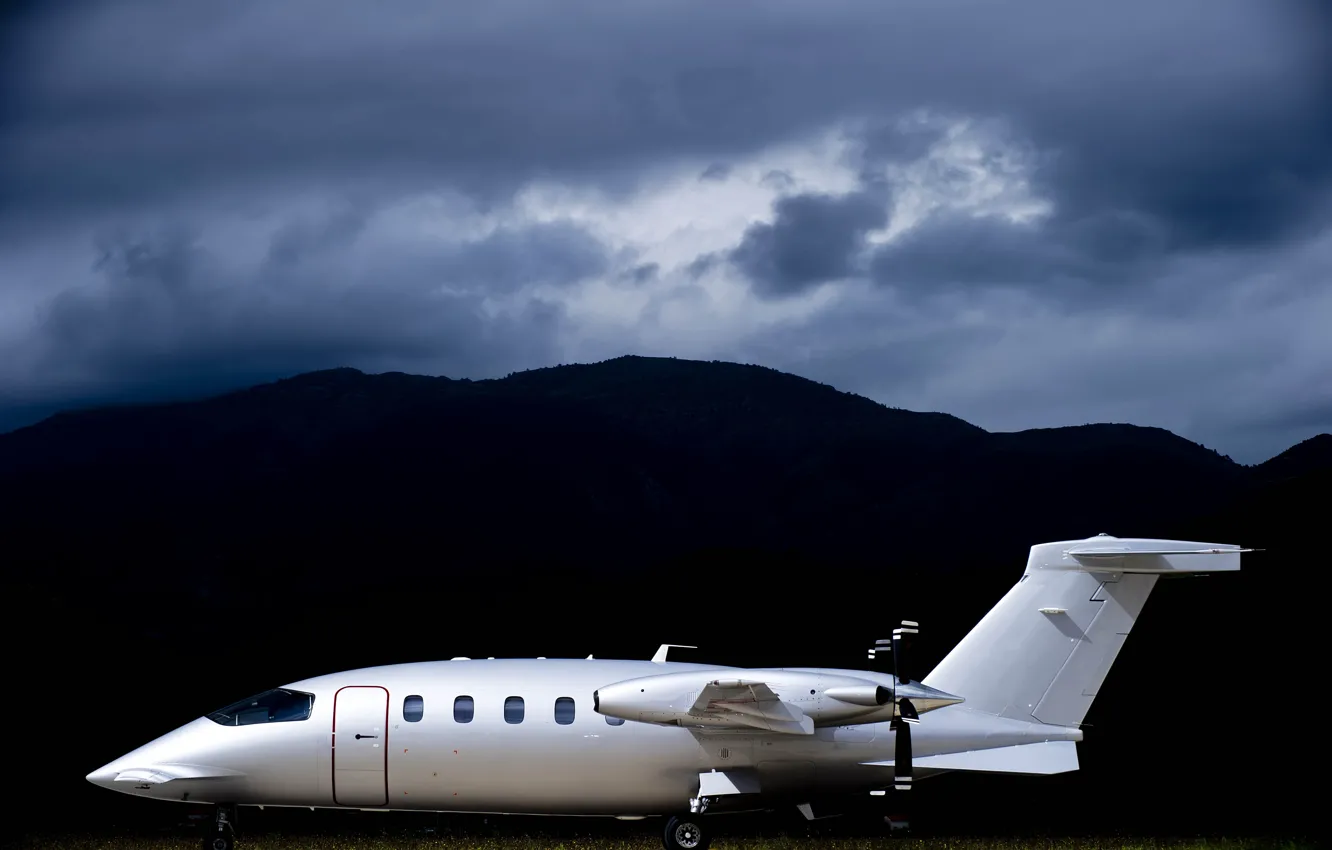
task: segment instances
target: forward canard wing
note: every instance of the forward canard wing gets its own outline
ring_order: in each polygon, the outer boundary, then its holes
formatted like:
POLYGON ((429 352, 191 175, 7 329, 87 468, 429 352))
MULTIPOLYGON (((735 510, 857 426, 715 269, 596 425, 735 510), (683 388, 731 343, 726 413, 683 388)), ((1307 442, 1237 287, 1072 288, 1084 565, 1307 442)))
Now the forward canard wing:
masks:
POLYGON ((688 713, 697 717, 724 717, 735 722, 761 730, 792 735, 813 735, 815 722, 796 706, 783 700, 763 681, 714 680, 703 687, 688 713))
POLYGON ((241 771, 213 766, 190 764, 174 764, 156 764, 140 767, 132 767, 118 771, 114 778, 114 782, 155 785, 181 780, 225 779, 245 776, 241 771))

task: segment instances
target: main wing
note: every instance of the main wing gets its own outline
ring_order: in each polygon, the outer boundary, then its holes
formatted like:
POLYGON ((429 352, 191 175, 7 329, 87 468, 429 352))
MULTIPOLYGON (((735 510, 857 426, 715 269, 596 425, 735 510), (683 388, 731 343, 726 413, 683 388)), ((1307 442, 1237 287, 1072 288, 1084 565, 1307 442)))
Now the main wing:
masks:
MULTIPOLYGON (((1070 740, 1053 740, 982 749, 913 757, 912 763, 915 768, 943 771, 966 771, 1036 775, 1049 775, 1079 770, 1079 764, 1076 743, 1070 740)), ((892 759, 860 763, 867 766, 892 767, 895 763, 892 759)))
POLYGON ((696 717, 721 717, 757 729, 785 734, 810 735, 814 734, 814 721, 796 706, 781 700, 766 683, 760 681, 718 680, 705 684, 688 713, 696 717))

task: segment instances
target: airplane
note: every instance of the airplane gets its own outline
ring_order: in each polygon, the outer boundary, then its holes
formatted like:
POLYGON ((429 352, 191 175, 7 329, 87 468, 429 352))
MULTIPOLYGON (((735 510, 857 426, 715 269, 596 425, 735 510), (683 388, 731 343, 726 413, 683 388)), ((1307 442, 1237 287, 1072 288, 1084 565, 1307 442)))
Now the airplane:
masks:
POLYGON ((924 679, 913 679, 905 664, 917 623, 908 621, 869 651, 891 656, 893 671, 813 668, 746 668, 668 661, 669 643, 648 660, 466 658, 365 668, 294 681, 209 713, 91 772, 86 779, 101 787, 154 799, 213 804, 202 845, 208 850, 235 848, 237 806, 615 817, 630 820, 664 816, 663 845, 668 850, 706 850, 716 813, 768 811, 794 805, 806 819, 815 819, 814 802, 832 797, 910 791, 913 781, 955 771, 1047 775, 1077 770, 1083 719, 1159 577, 1236 571, 1245 549, 1230 545, 1102 535, 1034 545, 1018 581, 924 679))

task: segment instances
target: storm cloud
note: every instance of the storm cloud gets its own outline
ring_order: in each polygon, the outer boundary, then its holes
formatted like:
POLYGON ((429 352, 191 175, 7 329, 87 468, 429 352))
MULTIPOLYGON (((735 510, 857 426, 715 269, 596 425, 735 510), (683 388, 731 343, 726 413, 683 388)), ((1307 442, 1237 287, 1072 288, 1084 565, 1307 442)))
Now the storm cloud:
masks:
POLYGON ((751 225, 729 257, 748 277, 760 294, 780 294, 851 276, 856 272, 853 259, 866 234, 885 225, 888 217, 884 201, 860 193, 841 196, 802 194, 780 198, 774 205, 773 221, 751 225))
POLYGON ((1332 133, 1325 3, 1179 0, 1130 7, 974 0, 572 3, 507 0, 357 4, 123 0, 72 5, 26 4, 0 23, 0 427, 72 404, 209 391, 330 365, 486 378, 522 368, 635 353, 750 360, 818 378, 897 406, 948 410, 987 428, 1044 427, 1110 418, 1169 428, 1246 461, 1260 460, 1302 437, 1330 429, 1331 334, 1332 133))

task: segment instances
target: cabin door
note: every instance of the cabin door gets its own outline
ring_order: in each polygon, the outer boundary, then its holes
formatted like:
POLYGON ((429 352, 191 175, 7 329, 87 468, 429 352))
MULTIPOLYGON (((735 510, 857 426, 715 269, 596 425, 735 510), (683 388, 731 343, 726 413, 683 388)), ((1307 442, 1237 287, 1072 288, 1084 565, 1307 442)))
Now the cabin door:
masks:
POLYGON ((389 694, 385 688, 376 686, 350 686, 339 689, 335 695, 332 742, 333 796, 338 805, 372 808, 387 805, 387 728, 389 694))

